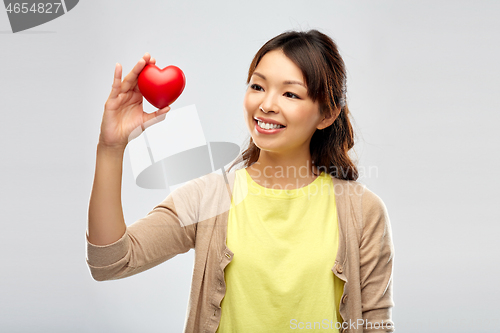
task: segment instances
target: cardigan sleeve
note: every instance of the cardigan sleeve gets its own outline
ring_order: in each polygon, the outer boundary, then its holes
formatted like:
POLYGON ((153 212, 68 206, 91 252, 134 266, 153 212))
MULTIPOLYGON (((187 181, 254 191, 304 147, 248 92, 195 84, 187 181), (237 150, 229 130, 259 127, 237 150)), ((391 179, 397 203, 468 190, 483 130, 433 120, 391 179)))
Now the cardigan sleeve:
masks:
POLYGON ((149 269, 179 254, 184 253, 195 247, 196 229, 198 218, 198 210, 203 190, 203 181, 198 178, 187 183, 169 194, 162 202, 157 205, 144 217, 127 226, 126 230, 122 237, 114 243, 102 246, 93 244, 88 241, 88 235, 86 235, 87 249, 87 256, 86 261, 94 280, 99 281, 122 279, 149 269))
POLYGON ((392 320, 393 295, 393 270, 394 248, 392 240, 392 232, 388 213, 385 205, 381 198, 365 187, 362 199, 363 225, 360 246, 360 272, 361 296, 362 300, 363 332, 394 332, 394 324, 392 320))

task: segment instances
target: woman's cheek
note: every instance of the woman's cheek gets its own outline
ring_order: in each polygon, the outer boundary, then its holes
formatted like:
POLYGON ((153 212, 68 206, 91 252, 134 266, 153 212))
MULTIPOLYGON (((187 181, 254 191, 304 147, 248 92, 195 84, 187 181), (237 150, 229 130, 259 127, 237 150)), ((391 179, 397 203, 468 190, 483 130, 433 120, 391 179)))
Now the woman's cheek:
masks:
POLYGON ((247 106, 249 110, 259 109, 258 108, 259 106, 262 102, 263 96, 265 95, 260 92, 249 90, 248 90, 245 95, 245 103, 247 106))

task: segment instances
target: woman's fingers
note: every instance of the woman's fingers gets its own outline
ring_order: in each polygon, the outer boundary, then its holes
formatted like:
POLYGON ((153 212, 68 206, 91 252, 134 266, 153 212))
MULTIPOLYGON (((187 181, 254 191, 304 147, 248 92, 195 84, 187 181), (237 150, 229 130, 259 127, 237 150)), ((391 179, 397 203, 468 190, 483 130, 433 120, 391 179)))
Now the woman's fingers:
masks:
POLYGON ((151 56, 147 51, 143 56, 142 58, 144 59, 146 63, 148 63, 151 57, 151 56))
POLYGON ((120 94, 121 90, 121 82, 122 68, 120 64, 116 62, 115 66, 114 77, 112 87, 112 89, 109 96, 109 99, 115 98, 120 94))
POLYGON ((123 81, 121 80, 122 74, 122 66, 117 62, 115 66, 114 77, 111 91, 108 99, 114 99, 118 97, 120 93, 125 93, 132 90, 132 91, 139 92, 137 84, 137 80, 139 75, 143 69, 146 64, 155 64, 156 60, 150 56, 150 54, 146 52, 143 56, 134 67, 130 73, 126 76, 123 81))
POLYGON ((133 88, 137 83, 137 79, 139 75, 145 66, 150 60, 150 55, 146 52, 145 54, 138 62, 134 67, 130 73, 124 78, 121 89, 121 92, 126 92, 133 88))
POLYGON ((166 116, 166 113, 170 110, 170 106, 163 107, 165 108, 160 109, 153 113, 144 113, 143 116, 143 130, 144 130, 152 125, 164 120, 166 116))
POLYGON ((163 108, 156 111, 157 115, 160 115, 166 113, 171 110, 170 106, 167 106, 163 108))

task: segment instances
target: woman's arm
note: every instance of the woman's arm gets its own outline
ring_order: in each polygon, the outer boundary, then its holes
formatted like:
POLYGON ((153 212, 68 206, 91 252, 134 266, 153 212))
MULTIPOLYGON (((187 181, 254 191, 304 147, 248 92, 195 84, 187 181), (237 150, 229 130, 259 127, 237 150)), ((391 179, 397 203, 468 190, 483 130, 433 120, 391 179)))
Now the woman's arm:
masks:
MULTIPOLYGON (((133 228, 134 232, 127 227, 124 221, 123 212, 121 204, 121 187, 123 158, 125 149, 129 141, 140 135, 145 128, 165 119, 166 113, 170 110, 169 106, 152 113, 145 113, 143 107, 143 97, 137 85, 138 77, 146 64, 156 64, 147 52, 137 63, 129 74, 121 81, 122 71, 121 65, 117 63, 115 67, 112 88, 104 107, 97 150, 95 176, 89 204, 87 240, 88 246, 88 263, 94 278, 99 280, 124 277, 132 274, 140 267, 144 268, 167 256, 164 252, 159 251, 155 242, 155 231, 148 223, 147 228, 133 228), (146 229, 147 233, 140 233, 146 229)), ((161 217, 166 217, 155 213, 148 220, 152 226, 161 217)), ((165 237, 176 237, 175 233, 165 237)), ((182 249, 170 249, 181 251, 182 249)))
POLYGON ((122 168, 124 152, 124 148, 111 148, 98 144, 96 155, 96 164, 94 180, 89 203, 88 218, 88 241, 93 244, 98 245, 107 245, 115 242, 123 236, 126 229, 121 202, 121 192, 122 168))
POLYGON ((196 232, 198 213, 204 188, 202 179, 198 178, 189 182, 168 195, 161 203, 157 205, 144 217, 125 228, 124 235, 111 244, 103 245, 93 244, 87 237, 87 262, 94 280, 101 281, 119 279, 139 273, 155 266, 179 254, 184 253, 195 247, 196 232))
POLYGON ((363 232, 360 245, 360 274, 362 305, 362 309, 364 332, 394 332, 394 324, 392 320, 392 308, 394 305, 392 292, 393 282, 393 270, 394 248, 392 240, 392 233, 389 218, 386 207, 382 200, 373 192, 366 188, 362 198, 363 224, 363 232))
POLYGON ((139 135, 145 128, 165 119, 166 112, 170 110, 168 106, 153 113, 146 113, 143 109, 143 97, 137 86, 138 77, 146 64, 155 64, 155 60, 147 52, 137 63, 129 74, 121 81, 122 71, 121 65, 117 63, 115 67, 112 88, 104 107, 97 150, 95 176, 89 205, 88 220, 88 240, 97 245, 103 245, 110 244, 118 240, 124 234, 126 227, 122 211, 121 200, 121 190, 122 168, 124 152, 128 142, 139 135))

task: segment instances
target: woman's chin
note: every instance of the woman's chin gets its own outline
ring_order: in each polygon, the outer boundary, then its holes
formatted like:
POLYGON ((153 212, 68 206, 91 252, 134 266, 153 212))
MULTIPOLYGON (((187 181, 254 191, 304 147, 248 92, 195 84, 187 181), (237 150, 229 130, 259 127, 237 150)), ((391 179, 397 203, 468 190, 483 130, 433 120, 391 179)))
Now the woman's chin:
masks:
POLYGON ((262 151, 268 152, 271 153, 278 153, 283 150, 283 148, 275 143, 265 142, 265 140, 256 140, 254 139, 253 141, 256 146, 262 151))

